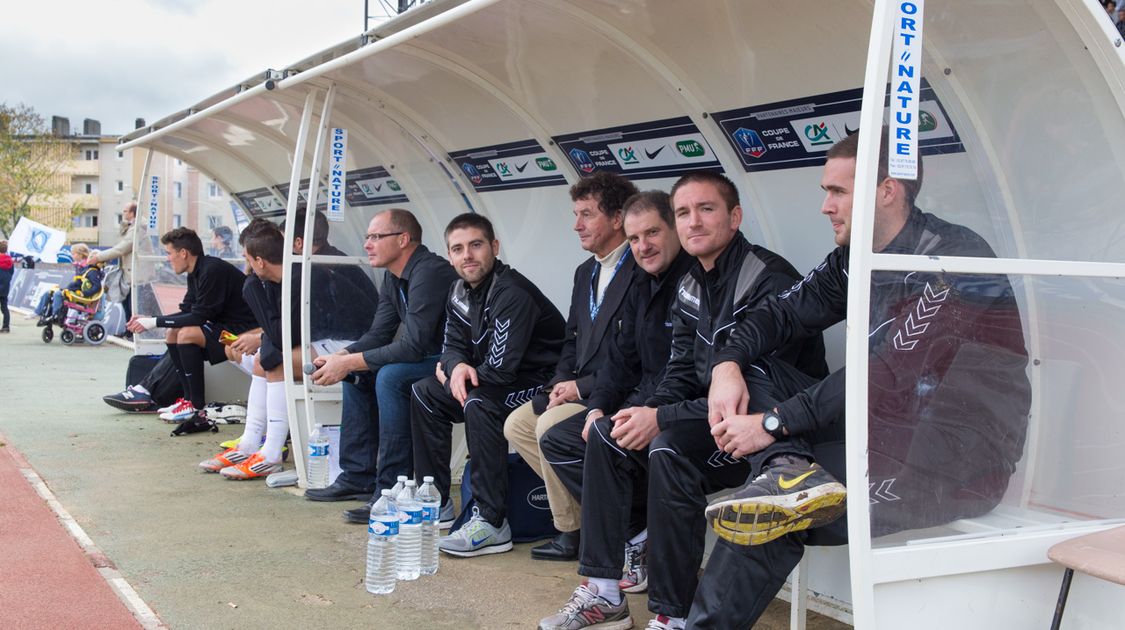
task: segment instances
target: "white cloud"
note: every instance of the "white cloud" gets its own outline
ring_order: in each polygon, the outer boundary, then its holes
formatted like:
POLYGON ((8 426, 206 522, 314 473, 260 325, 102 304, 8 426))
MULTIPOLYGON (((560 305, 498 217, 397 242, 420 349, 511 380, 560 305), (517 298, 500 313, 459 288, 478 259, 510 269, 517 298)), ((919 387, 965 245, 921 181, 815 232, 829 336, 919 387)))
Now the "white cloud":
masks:
POLYGON ((129 133, 137 116, 151 122, 187 107, 268 68, 279 68, 358 35, 363 31, 363 0, 105 0, 98 2, 71 0, 11 2, 0 25, 0 59, 4 60, 0 78, 0 102, 29 104, 45 117, 60 115, 70 117, 72 129, 80 129, 82 118, 100 119, 104 134, 129 133))

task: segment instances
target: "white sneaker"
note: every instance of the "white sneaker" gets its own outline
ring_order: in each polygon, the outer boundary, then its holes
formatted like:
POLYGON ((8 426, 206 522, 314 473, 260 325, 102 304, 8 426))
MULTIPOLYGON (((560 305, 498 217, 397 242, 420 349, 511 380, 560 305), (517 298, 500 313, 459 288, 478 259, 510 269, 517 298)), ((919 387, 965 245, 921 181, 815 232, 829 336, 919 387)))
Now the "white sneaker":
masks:
POLYGON ((246 407, 237 404, 215 403, 209 403, 201 412, 209 418, 219 424, 240 424, 244 423, 247 413, 246 407))
POLYGON ((444 552, 455 556, 470 557, 481 555, 501 553, 512 550, 511 533, 506 519, 500 528, 495 527, 481 516, 478 508, 474 506, 471 518, 456 531, 440 539, 439 544, 439 549, 444 552))
POLYGON ((181 400, 177 405, 170 410, 160 414, 160 418, 167 422, 181 422, 187 420, 196 414, 196 410, 190 401, 185 400, 181 400))
POLYGON ((650 620, 646 626, 646 630, 684 630, 684 622, 679 620, 675 620, 663 615, 658 615, 658 616, 650 620))
POLYGON ((185 402, 185 399, 181 397, 176 399, 173 403, 167 406, 158 408, 156 411, 161 414, 170 412, 180 405, 185 402))

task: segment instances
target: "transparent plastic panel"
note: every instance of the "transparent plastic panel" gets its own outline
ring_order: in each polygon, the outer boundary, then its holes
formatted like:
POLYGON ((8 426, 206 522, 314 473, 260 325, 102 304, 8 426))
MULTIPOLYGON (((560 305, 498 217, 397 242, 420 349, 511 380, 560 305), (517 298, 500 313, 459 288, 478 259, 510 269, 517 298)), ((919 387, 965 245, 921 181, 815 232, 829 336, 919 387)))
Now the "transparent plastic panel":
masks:
MULTIPOLYGON (((963 0, 927 3, 924 24, 924 47, 918 133, 925 167, 917 205, 947 219, 971 227, 989 241, 998 256, 1031 259, 1125 262, 1125 215, 1120 212, 1120 183, 1125 172, 1125 158, 1120 140, 1125 134, 1125 118, 1107 79, 1095 63, 1096 43, 1110 48, 1111 42, 1083 42, 1069 17, 1053 2, 1026 3, 1013 0, 963 0)), ((897 62, 891 64, 891 88, 897 88, 900 79, 897 62)), ((1081 15, 1078 19, 1105 19, 1099 15, 1081 15)))
POLYGON ((872 283, 868 427, 872 537, 876 547, 981 537, 1063 526, 1070 523, 1125 518, 1125 500, 1117 486, 1125 471, 1120 455, 1125 433, 1121 417, 1125 394, 1115 381, 1125 367, 1125 280, 931 273, 875 272, 872 283))

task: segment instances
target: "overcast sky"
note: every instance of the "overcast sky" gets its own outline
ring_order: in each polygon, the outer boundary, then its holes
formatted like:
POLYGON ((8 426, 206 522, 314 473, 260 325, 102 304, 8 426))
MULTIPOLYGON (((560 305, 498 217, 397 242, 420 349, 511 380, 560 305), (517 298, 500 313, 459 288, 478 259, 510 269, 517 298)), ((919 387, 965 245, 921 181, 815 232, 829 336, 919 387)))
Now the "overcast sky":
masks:
MULTIPOLYGON (((6 2, 0 20, 0 103, 32 105, 48 122, 53 114, 69 117, 72 131, 81 131, 83 118, 100 120, 103 134, 122 135, 132 130, 137 116, 151 122, 188 107, 267 68, 279 68, 362 33, 364 0, 15 0, 6 2)), ((377 0, 370 0, 372 14, 384 13, 377 0)))

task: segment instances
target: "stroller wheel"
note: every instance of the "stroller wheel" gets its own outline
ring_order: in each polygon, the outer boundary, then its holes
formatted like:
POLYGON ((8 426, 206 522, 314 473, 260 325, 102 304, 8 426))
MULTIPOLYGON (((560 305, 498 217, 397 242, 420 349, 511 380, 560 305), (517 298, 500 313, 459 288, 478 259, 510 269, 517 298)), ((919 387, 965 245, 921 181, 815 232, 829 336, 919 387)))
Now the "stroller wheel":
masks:
POLYGON ((83 333, 86 342, 92 345, 100 345, 105 341, 107 336, 104 326, 99 322, 95 321, 91 321, 84 326, 83 333))
POLYGON ((49 325, 44 327, 41 336, 43 343, 50 343, 54 337, 53 328, 49 325))
POLYGON ((61 342, 66 345, 72 345, 75 341, 75 335, 72 331, 68 329, 63 329, 60 333, 59 337, 61 342))

